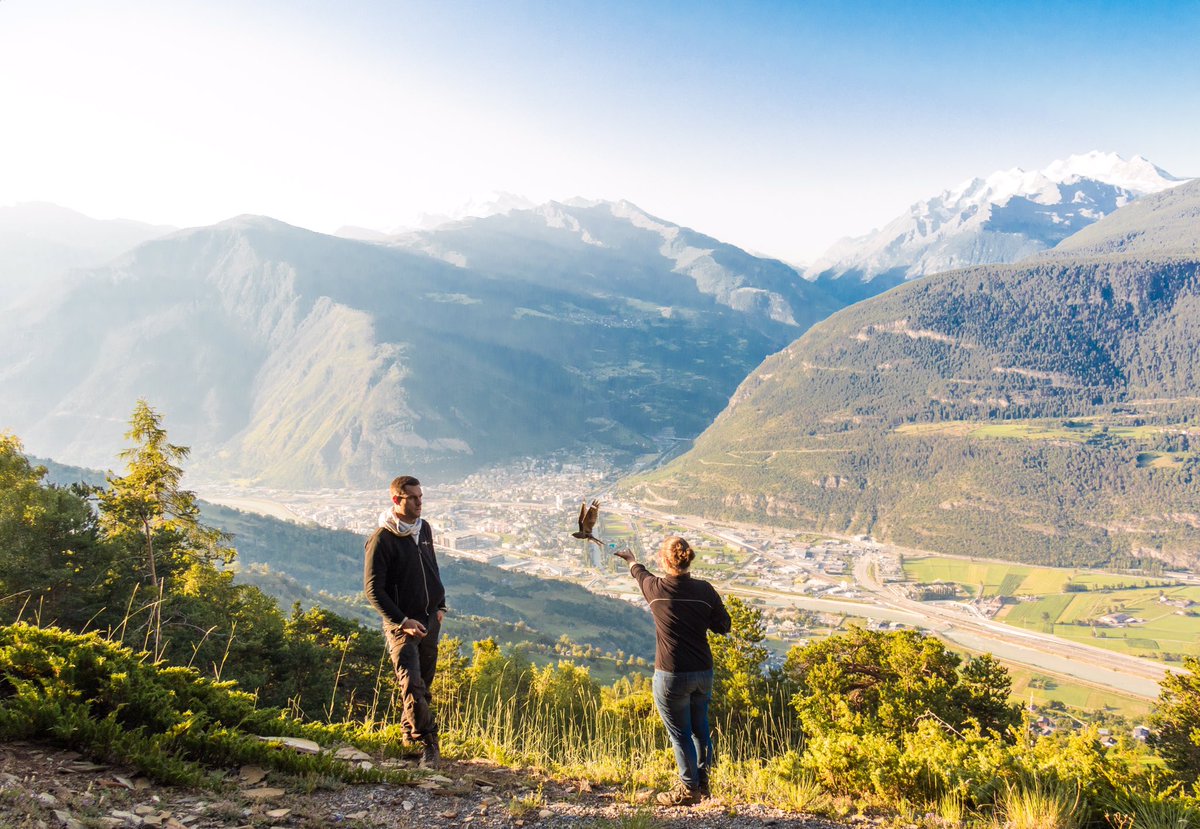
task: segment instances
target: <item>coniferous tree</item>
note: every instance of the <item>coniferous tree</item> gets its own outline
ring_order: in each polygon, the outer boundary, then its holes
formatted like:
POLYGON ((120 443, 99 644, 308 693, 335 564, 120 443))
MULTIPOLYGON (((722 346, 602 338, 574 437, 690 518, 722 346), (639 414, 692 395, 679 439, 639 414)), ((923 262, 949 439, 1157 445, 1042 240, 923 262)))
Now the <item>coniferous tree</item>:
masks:
POLYGON ((716 716, 733 724, 746 724, 761 720, 768 708, 765 673, 768 650, 762 643, 765 638, 765 625, 762 611, 737 597, 729 597, 724 601, 731 620, 731 632, 725 636, 709 635, 714 663, 713 709, 716 716))
POLYGON ((1169 767, 1184 781, 1194 784, 1200 777, 1200 659, 1186 656, 1183 663, 1188 673, 1168 673, 1160 683, 1161 694, 1149 721, 1152 731, 1149 742, 1153 745, 1169 767))
POLYGON ((231 561, 233 551, 222 543, 226 540, 220 531, 202 524, 196 493, 182 488, 183 469, 178 465, 190 455, 190 448, 169 443, 159 414, 143 399, 137 402, 125 437, 135 444, 119 454, 128 463, 124 476, 107 475, 108 489, 100 494, 101 524, 108 537, 140 548, 144 557, 145 581, 155 588, 193 562, 211 563, 231 561))
POLYGON ((95 519, 84 493, 77 489, 46 486, 42 480, 47 470, 32 466, 23 454, 20 441, 12 435, 0 434, 0 600, 5 617, 11 620, 24 612, 26 616, 68 627, 83 625, 99 611, 108 595, 110 551, 99 541, 95 519))

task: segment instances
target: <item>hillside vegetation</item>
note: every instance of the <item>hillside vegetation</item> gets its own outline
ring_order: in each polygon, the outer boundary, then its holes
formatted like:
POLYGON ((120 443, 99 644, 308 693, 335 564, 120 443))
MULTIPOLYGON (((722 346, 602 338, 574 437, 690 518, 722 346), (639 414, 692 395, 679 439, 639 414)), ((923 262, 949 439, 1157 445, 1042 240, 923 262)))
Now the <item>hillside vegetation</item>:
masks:
MULTIPOLYGON (((763 363, 738 389, 729 405, 686 455, 626 486, 675 510, 878 536, 921 549, 1053 563, 1129 563, 1148 556, 1191 565, 1200 546, 1200 463, 1194 450, 1200 409, 1200 263, 1187 257, 1147 258, 1122 254, 1081 259, 1053 257, 1019 266, 984 267, 931 276, 839 312, 763 363)), ((1127 207, 1154 216, 1157 199, 1200 198, 1200 188, 1187 185, 1127 207)), ((1130 226, 1120 211, 1105 221, 1125 235, 1130 226)))
MULTIPOLYGON (((199 521, 194 495, 178 487, 183 447, 170 444, 155 412, 142 403, 132 417, 126 475, 110 476, 102 491, 46 486, 10 435, 0 441, 0 580, 9 623, 0 624, 0 739, 48 742, 76 750, 95 760, 126 764, 159 781, 221 788, 220 771, 249 762, 276 769, 307 789, 346 780, 406 781, 406 771, 341 764, 331 750, 346 743, 367 750, 377 762, 404 752, 379 634, 324 610, 295 611, 287 618, 256 587, 236 584, 220 565, 236 559, 227 538, 199 521), (296 757, 257 737, 304 736, 325 747, 312 757, 296 757)), ((1071 827, 1115 815, 1122 827, 1178 826, 1197 820, 1194 791, 1200 759, 1192 739, 1200 706, 1200 661, 1187 661, 1187 673, 1168 679, 1154 716, 1152 748, 1121 739, 1106 747, 1094 727, 1035 738, 1013 701, 1009 673, 988 654, 964 659, 920 632, 851 631, 790 649, 784 665, 768 670, 761 612, 731 597, 732 634, 711 639, 716 673, 711 717, 722 757, 710 778, 715 794, 732 807, 747 801, 839 816, 886 809, 908 822, 1010 826, 1024 810, 1041 816, 1035 825, 1071 827)), ((563 778, 636 789, 669 785, 673 765, 646 676, 629 675, 605 687, 569 658, 538 668, 519 650, 480 639, 465 654, 461 640, 442 639, 434 691, 446 755, 541 769, 563 778)))

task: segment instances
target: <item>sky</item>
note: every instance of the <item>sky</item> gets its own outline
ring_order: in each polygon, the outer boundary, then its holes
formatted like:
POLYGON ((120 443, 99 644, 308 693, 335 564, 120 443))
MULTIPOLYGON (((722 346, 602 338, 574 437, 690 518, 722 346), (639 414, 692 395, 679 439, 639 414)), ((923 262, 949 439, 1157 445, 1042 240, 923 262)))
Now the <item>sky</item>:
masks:
POLYGON ((761 254, 799 263, 813 260, 838 238, 880 227, 913 203, 970 178, 1013 167, 1036 169, 1067 155, 1097 150, 1144 156, 1176 177, 1200 176, 1200 3, 820 2, 452 2, 261 0, 0 0, 0 204, 47 200, 94 216, 194 227, 253 212, 326 233, 347 225, 390 230, 498 190, 540 201, 577 197, 631 201, 652 214, 761 254))

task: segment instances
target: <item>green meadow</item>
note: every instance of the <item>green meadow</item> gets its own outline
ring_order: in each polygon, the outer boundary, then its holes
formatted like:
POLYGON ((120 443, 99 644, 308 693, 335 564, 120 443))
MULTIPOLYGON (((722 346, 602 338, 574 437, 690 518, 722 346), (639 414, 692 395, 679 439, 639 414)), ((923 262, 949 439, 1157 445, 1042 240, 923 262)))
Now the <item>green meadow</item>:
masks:
POLYGON ((908 580, 918 582, 944 581, 958 583, 970 597, 1004 597, 1005 605, 995 618, 999 621, 1132 655, 1175 662, 1185 655, 1200 655, 1200 586, 1179 585, 1166 579, 1071 568, 1056 568, 938 556, 905 559, 904 570, 908 580), (1101 617, 1120 612, 1140 621, 1122 627, 1102 624, 1101 617), (1196 601, 1196 607, 1177 607, 1170 602, 1196 601))
POLYGON ((1014 698, 1024 704, 1031 702, 1038 705, 1047 705, 1054 702, 1061 702, 1069 710, 1082 714, 1098 711, 1116 714, 1135 720, 1147 715, 1152 707, 1151 701, 1041 673, 1035 670, 1011 664, 1006 664, 1013 682, 1012 690, 1014 698))
POLYGON ((1158 588, 1115 590, 1046 596, 1008 608, 997 619, 1030 629, 1047 630, 1065 638, 1136 656, 1173 661, 1184 655, 1200 656, 1200 615, 1193 615, 1200 612, 1200 586, 1166 586, 1158 588), (1107 626, 1098 622, 1101 617, 1112 613, 1123 613, 1140 621, 1121 627, 1107 626), (1160 595, 1168 601, 1190 600, 1197 603, 1197 607, 1181 608, 1160 600, 1160 595))
POLYGON ((908 580, 925 583, 939 581, 958 583, 972 598, 1039 596, 1067 591, 1068 584, 1086 587, 1089 591, 1151 586, 1167 583, 1163 580, 1150 577, 1113 574, 1074 568, 1057 568, 944 556, 905 558, 904 570, 908 580))

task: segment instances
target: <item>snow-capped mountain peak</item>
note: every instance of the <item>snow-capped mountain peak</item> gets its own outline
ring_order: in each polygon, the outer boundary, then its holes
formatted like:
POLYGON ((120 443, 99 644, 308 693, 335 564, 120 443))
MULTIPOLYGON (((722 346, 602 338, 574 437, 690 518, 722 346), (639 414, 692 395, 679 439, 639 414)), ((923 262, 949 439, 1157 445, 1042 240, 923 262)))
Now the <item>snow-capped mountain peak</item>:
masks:
POLYGON ((1046 177, 1058 182, 1066 182, 1073 179, 1088 178, 1135 192, 1141 195, 1162 191, 1182 181, 1159 168, 1140 154, 1126 160, 1116 153, 1093 151, 1082 155, 1073 155, 1064 160, 1051 163, 1043 172, 1046 177))
POLYGON ((1095 151, 1055 161, 1040 170, 1028 171, 1018 167, 995 172, 983 178, 973 178, 917 204, 882 228, 865 236, 840 240, 807 271, 807 278, 838 279, 853 275, 853 281, 866 282, 885 274, 890 282, 973 265, 1015 261, 1047 248, 1142 195, 1158 192, 1183 182, 1139 155, 1127 160, 1115 153, 1095 151))

